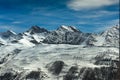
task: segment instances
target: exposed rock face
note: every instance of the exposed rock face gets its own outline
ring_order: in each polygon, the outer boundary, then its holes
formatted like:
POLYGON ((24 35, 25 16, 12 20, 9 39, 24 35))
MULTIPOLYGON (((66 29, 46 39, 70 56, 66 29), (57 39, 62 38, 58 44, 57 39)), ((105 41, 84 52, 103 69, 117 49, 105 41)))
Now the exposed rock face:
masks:
POLYGON ((78 69, 74 67, 73 69, 73 67, 71 68, 70 69, 67 74, 63 77, 63 80, 80 80, 78 79, 85 80, 119 80, 119 78, 117 76, 117 70, 119 70, 111 66, 110 67, 106 67, 96 68, 98 67, 94 68, 88 68, 84 67, 80 69, 80 71, 79 73, 79 69, 78 69))
POLYGON ((23 72, 19 73, 11 71, 4 73, 1 75, 0 76, 0 80, 44 80, 47 76, 48 75, 44 74, 44 72, 37 70, 39 71, 32 71, 25 73, 27 72, 23 72))
POLYGON ((42 80, 46 77, 45 73, 44 75, 42 71, 31 71, 30 73, 26 75, 26 79, 29 80, 27 79, 32 80, 42 80))
POLYGON ((119 43, 120 43, 119 38, 120 32, 119 34, 120 28, 120 26, 117 25, 117 26, 111 28, 105 31, 105 32, 101 35, 105 37, 106 45, 108 44, 114 46, 119 46, 118 42, 119 43))
POLYGON ((76 66, 72 66, 69 70, 67 74, 63 77, 63 80, 77 80, 78 78, 78 67, 76 66))
POLYGON ((39 26, 32 26, 27 32, 31 34, 39 33, 48 32, 46 29, 38 27, 39 26))
POLYGON ((117 64, 119 63, 119 59, 118 61, 119 57, 120 56, 115 57, 111 56, 118 53, 111 51, 109 50, 98 54, 94 59, 95 59, 95 63, 93 64, 98 65, 109 65, 114 67, 117 68, 117 64))
POLYGON ((10 72, 11 73, 5 73, 4 75, 0 76, 0 80, 14 80, 17 75, 14 75, 14 74, 10 72))
POLYGON ((88 38, 89 34, 85 33, 83 33, 77 29, 73 27, 69 26, 71 27, 67 26, 62 26, 56 30, 51 32, 45 39, 43 42, 45 43, 54 44, 76 44, 77 45, 82 43, 88 38))
POLYGON ((41 28, 37 26, 32 26, 30 29, 22 33, 19 33, 17 36, 17 40, 12 41, 12 43, 14 43, 18 42, 19 43, 20 42, 21 44, 21 40, 24 45, 23 40, 25 42, 29 42, 26 44, 29 44, 36 45, 41 43, 49 33, 49 31, 43 28, 41 28))
POLYGON ((6 31, 8 32, 4 32, 0 34, 3 38, 8 38, 13 37, 17 35, 16 33, 10 30, 6 31))
MULTIPOLYGON (((88 68, 84 67, 80 69, 78 69, 78 68, 74 66, 75 67, 71 67, 65 76, 64 75, 62 80, 81 80, 79 79, 84 80, 119 80, 119 76, 116 75, 120 75, 116 73, 118 72, 116 68, 112 67, 108 67, 94 68, 88 68)), ((47 80, 50 78, 48 77, 47 76, 47 75, 39 71, 32 71, 27 74, 23 76, 21 75, 23 74, 19 73, 7 72, 1 75, 0 76, 0 80, 46 80, 47 78, 47 80)))
POLYGON ((62 61, 55 61, 49 68, 49 72, 50 70, 53 74, 58 75, 60 75, 58 74, 62 71, 64 64, 64 62, 62 61))
POLYGON ((7 71, 1 74, 0 75, 0 80, 14 80, 15 78, 18 74, 16 72, 11 69, 12 70, 7 70, 7 71))
POLYGON ((0 43, 4 44, 6 42, 10 42, 16 39, 17 35, 16 33, 10 30, 8 30, 8 31, 0 33, 0 43))
POLYGON ((40 72, 38 71, 39 72, 35 71, 33 71, 29 73, 26 77, 26 79, 39 79, 40 77, 40 72))
POLYGON ((42 41, 45 43, 54 44, 75 44, 79 45, 81 44, 93 46, 113 46, 117 47, 119 46, 118 42, 119 44, 119 33, 120 29, 119 26, 116 26, 111 28, 107 30, 101 34, 100 34, 84 33, 77 29, 71 26, 62 26, 60 27, 56 30, 49 33, 51 34, 47 34, 49 35, 45 38, 46 39, 42 41))
POLYGON ((84 75, 82 79, 83 80, 118 80, 116 76, 117 73, 117 69, 116 69, 112 67, 102 67, 100 68, 93 68, 95 69, 90 68, 86 68, 85 71, 84 75))

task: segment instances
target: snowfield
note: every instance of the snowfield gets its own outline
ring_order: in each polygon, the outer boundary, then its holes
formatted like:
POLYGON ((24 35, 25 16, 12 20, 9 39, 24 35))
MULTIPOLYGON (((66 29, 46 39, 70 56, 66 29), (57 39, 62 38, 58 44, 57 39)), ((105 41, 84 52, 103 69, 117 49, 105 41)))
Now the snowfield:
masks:
MULTIPOLYGON (((0 74, 3 74, 3 72, 7 72, 9 68, 10 69, 14 70, 16 72, 24 72, 26 73, 22 76, 26 76, 24 75, 28 73, 27 72, 36 70, 40 69, 42 71, 49 77, 45 78, 45 80, 58 80, 54 77, 58 77, 54 75, 48 70, 48 69, 50 65, 56 61, 63 61, 65 64, 64 68, 59 75, 60 76, 62 76, 66 74, 70 68, 70 67, 75 66, 76 66, 80 69, 84 67, 95 68, 95 67, 99 68, 105 66, 111 66, 109 65, 104 65, 106 64, 100 65, 98 65, 94 64, 96 60, 95 61, 95 57, 99 55, 100 56, 105 53, 107 56, 104 57, 113 60, 117 60, 119 56, 119 49, 114 47, 86 47, 78 45, 59 44, 38 44, 40 45, 30 47, 25 49, 25 47, 20 45, 14 45, 2 46, 0 49, 0 58, 1 60, 4 56, 7 60, 2 64, 0 64, 0 74), (14 50, 17 49, 18 49, 21 51, 17 53, 17 50, 15 54, 14 50), (111 52, 111 54, 106 54, 107 52, 111 52), (5 56, 9 54, 11 54, 7 57, 5 56)), ((63 77, 62 77, 59 79, 62 80, 63 77)))

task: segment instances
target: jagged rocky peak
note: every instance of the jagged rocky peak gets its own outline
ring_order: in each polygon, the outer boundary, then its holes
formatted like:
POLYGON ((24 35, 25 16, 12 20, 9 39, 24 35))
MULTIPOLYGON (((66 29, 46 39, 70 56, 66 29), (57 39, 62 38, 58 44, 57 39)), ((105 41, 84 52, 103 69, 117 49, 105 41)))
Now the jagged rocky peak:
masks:
POLYGON ((120 25, 119 24, 115 26, 115 28, 120 30, 120 25))
POLYGON ((17 34, 11 30, 7 30, 6 32, 1 33, 1 36, 4 37, 8 38, 9 37, 16 36, 17 34))
POLYGON ((119 41, 119 36, 120 26, 119 25, 115 25, 117 26, 114 26, 110 28, 103 32, 100 36, 104 37, 104 41, 105 39, 104 44, 104 45, 111 46, 117 46, 118 48, 119 44, 118 45, 119 41))
POLYGON ((61 25, 57 30, 63 31, 76 32, 82 32, 80 30, 75 27, 71 26, 69 26, 61 25))
POLYGON ((47 32, 49 31, 43 28, 38 27, 40 26, 34 25, 36 26, 32 26, 27 32, 31 34, 40 33, 47 32))
POLYGON ((106 39, 108 40, 108 39, 113 41, 114 43, 117 39, 118 42, 119 38, 119 33, 120 29, 119 25, 115 25, 117 26, 112 27, 104 32, 103 32, 102 36, 105 36, 106 39))
POLYGON ((6 30, 8 31, 4 32, 4 34, 13 35, 17 35, 14 31, 10 30, 6 30))
POLYGON ((10 30, 9 30, 5 33, 16 35, 16 33, 14 31, 10 30))
POLYGON ((115 35, 117 34, 118 35, 120 30, 120 26, 119 25, 115 25, 117 26, 114 26, 108 29, 102 33, 103 36, 110 35, 116 34, 115 35))

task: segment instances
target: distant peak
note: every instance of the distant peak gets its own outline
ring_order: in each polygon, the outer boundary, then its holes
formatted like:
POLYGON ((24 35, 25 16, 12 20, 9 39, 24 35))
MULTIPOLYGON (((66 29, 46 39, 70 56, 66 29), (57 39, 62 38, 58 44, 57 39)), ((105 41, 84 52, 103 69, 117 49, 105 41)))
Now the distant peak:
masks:
POLYGON ((120 26, 118 25, 114 25, 116 26, 113 26, 109 28, 103 32, 102 33, 103 36, 105 36, 109 34, 110 35, 114 34, 115 33, 120 31, 120 26))
POLYGON ((11 30, 7 30, 7 31, 0 34, 3 38, 7 38, 12 37, 18 35, 16 33, 11 30))
POLYGON ((108 31, 113 30, 111 31, 118 30, 120 29, 120 26, 118 25, 116 25, 106 30, 108 31))
POLYGON ((15 32, 11 30, 6 30, 8 31, 4 32, 10 35, 16 35, 16 33, 15 32))
POLYGON ((29 32, 31 34, 40 33, 44 32, 48 32, 46 29, 42 28, 38 27, 40 26, 34 25, 36 26, 32 26, 27 32, 29 32))
POLYGON ((11 30, 7 30, 7 32, 13 34, 17 34, 15 32, 11 30))
POLYGON ((115 26, 114 27, 114 28, 119 29, 120 29, 120 25, 119 24, 115 26))
POLYGON ((40 29, 40 27, 36 25, 34 26, 33 26, 29 29, 36 30, 40 29))
POLYGON ((80 32, 76 27, 70 26, 61 25, 58 29, 59 30, 65 31, 76 32, 80 32))

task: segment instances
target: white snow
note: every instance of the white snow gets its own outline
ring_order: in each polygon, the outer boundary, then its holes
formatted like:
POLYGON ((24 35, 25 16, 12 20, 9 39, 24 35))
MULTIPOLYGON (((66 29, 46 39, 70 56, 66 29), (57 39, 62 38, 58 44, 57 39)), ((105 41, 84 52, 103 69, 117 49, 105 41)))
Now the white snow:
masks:
POLYGON ((9 32, 15 35, 17 35, 14 31, 10 30, 9 31, 9 32))
MULTIPOLYGON (((68 31, 74 32, 72 28, 69 26, 62 25, 61 28, 62 28, 68 31)), ((77 30, 74 26, 73 28, 77 30)))
MULTIPOLYGON (((2 43, 6 43, 5 45, 1 46, 0 47, 0 62, 4 57, 6 60, 4 63, 0 64, 0 74, 3 72, 7 71, 8 69, 12 69, 19 72, 26 71, 28 71, 40 69, 49 76, 48 80, 55 80, 56 76, 52 75, 48 70, 46 67, 46 65, 50 64, 56 61, 63 61, 66 65, 62 71, 67 73, 71 66, 78 65, 79 68, 88 67, 92 68, 105 66, 107 65, 96 65, 94 64, 95 60, 95 57, 99 55, 100 57, 103 53, 104 54, 106 55, 102 58, 110 58, 113 60, 118 60, 119 56, 119 48, 110 46, 111 47, 104 47, 101 45, 105 44, 105 37, 107 34, 112 35, 115 33, 115 35, 118 34, 114 28, 115 31, 110 32, 111 33, 106 32, 102 35, 101 36, 99 35, 94 36, 97 42, 92 43, 96 46, 90 47, 83 47, 85 46, 85 42, 84 41, 82 45, 77 45, 59 44, 45 44, 43 43, 36 45, 29 41, 34 40, 35 40, 38 42, 40 42, 44 40, 46 36, 45 33, 36 34, 32 34, 32 35, 26 32, 25 32, 20 40, 17 41, 19 42, 12 44, 14 43, 8 43, 8 41, 3 39, 0 37, 1 44, 2 43), (13 51, 17 49, 21 50, 20 52, 16 53, 13 51), (97 47, 98 46, 100 47, 97 47)), ((62 28, 69 31, 73 31, 71 28, 63 25, 62 28)), ((60 77, 62 75, 64 75, 64 73, 60 73, 60 77)), ((59 79, 62 80, 62 78, 59 79)), ((62 36, 61 34, 60 36, 62 36)), ((86 39, 88 39, 87 37, 86 39)), ((57 33, 57 30, 56 31, 57 33)))
POLYGON ((105 42, 105 37, 100 36, 96 36, 96 38, 97 42, 94 42, 94 45, 99 46, 103 46, 105 42))
POLYGON ((98 55, 101 52, 107 51, 109 50, 117 52, 117 54, 111 54, 112 57, 113 55, 113 59, 117 57, 118 55, 119 50, 118 48, 110 47, 93 47, 83 48, 83 47, 79 45, 75 45, 59 44, 41 44, 33 47, 29 47, 23 46, 19 44, 14 45, 4 46, 0 48, 0 55, 8 55, 6 54, 11 53, 12 55, 12 51, 17 48, 21 49, 22 51, 14 57, 13 58, 9 60, 9 64, 8 62, 3 65, 1 65, 3 71, 9 68, 12 68, 17 71, 26 70, 35 70, 39 68, 44 72, 48 74, 48 75, 52 77, 48 80, 52 79, 50 80, 54 79, 54 76, 50 74, 46 68, 46 65, 52 62, 59 60, 64 61, 68 66, 64 69, 66 73, 70 67, 77 64, 79 67, 80 68, 85 67, 89 67, 93 68, 96 67, 100 67, 104 65, 98 66, 100 65, 94 65, 93 63, 94 57, 98 55), (4 67, 5 66, 7 67, 4 67))
POLYGON ((34 46, 36 45, 32 43, 25 39, 21 39, 20 41, 19 39, 19 43, 20 43, 26 46, 31 46, 29 47, 34 46))

